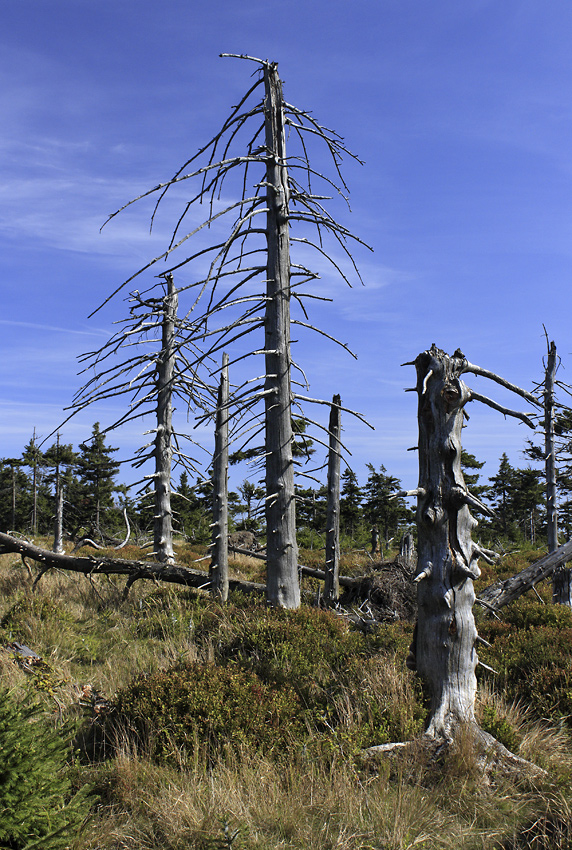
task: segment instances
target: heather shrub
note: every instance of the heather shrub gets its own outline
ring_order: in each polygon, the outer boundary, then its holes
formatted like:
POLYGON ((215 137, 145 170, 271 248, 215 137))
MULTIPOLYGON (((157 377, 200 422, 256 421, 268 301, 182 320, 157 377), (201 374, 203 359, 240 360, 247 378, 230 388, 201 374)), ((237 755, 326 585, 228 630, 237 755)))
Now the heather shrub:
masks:
POLYGON ((228 745, 235 747, 246 745, 254 751, 267 753, 287 746, 289 738, 301 730, 303 719, 299 701, 293 689, 285 685, 279 688, 265 683, 255 674, 232 663, 224 667, 194 663, 176 666, 149 676, 139 676, 118 695, 117 707, 119 715, 131 725, 145 745, 150 747, 151 754, 162 759, 175 755, 177 759, 189 757, 198 745, 206 749, 210 758, 215 757, 228 745))
POLYGON ((505 613, 505 622, 482 621, 478 630, 492 645, 490 649, 478 651, 484 661, 498 672, 491 684, 505 694, 506 698, 519 701, 530 708, 536 717, 557 720, 572 717, 572 611, 564 607, 523 600, 505 613))
POLYGON ((10 637, 19 638, 25 638, 30 634, 31 624, 37 622, 48 622, 56 624, 60 627, 71 627, 75 621, 75 617, 66 608, 64 604, 52 600, 48 597, 23 593, 12 605, 0 620, 0 628, 10 637))
MULTIPOLYGON (((287 748, 313 746, 326 753, 343 746, 345 752, 414 735, 420 728, 423 712, 416 684, 402 665, 410 640, 410 630, 397 626, 365 634, 350 628, 345 620, 329 612, 306 608, 291 611, 275 609, 240 599, 225 608, 210 600, 189 605, 184 628, 194 643, 196 657, 212 659, 212 664, 179 664, 151 676, 139 677, 119 694, 118 710, 154 743, 152 752, 165 755, 173 745, 180 749, 205 745, 211 756, 221 751, 223 741, 266 753, 278 753, 287 748)), ((147 621, 147 626, 157 622, 156 611, 147 621)))
POLYGON ((507 748, 510 752, 518 752, 522 739, 522 734, 518 728, 506 714, 502 714, 495 705, 486 705, 481 708, 480 724, 482 728, 507 748))

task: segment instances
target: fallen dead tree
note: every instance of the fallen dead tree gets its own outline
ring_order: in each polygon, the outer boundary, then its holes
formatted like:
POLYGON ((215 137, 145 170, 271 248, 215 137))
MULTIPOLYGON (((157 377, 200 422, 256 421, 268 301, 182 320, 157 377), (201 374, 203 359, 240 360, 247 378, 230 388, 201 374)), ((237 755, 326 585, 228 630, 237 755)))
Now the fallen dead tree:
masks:
POLYGON ((547 578, 556 570, 572 558, 572 539, 553 552, 549 553, 517 574, 490 586, 480 593, 476 601, 488 609, 497 610, 518 599, 521 595, 534 588, 536 584, 547 578))
MULTIPOLYGON (((96 554, 85 557, 54 553, 28 542, 0 532, 0 554, 19 554, 23 559, 27 558, 40 564, 40 570, 35 579, 35 585, 48 570, 55 569, 80 573, 89 578, 98 575, 114 575, 127 577, 122 597, 127 598, 130 587, 138 580, 162 581, 200 590, 208 590, 212 587, 208 572, 181 565, 121 559, 96 554)), ((360 600, 368 600, 376 609, 397 608, 399 613, 390 619, 410 617, 410 612, 401 613, 401 604, 393 605, 393 594, 383 587, 378 575, 370 576, 340 576, 339 580, 348 604, 360 600)), ((266 588, 264 584, 230 578, 229 583, 230 589, 249 594, 265 594, 266 588)), ((410 583, 409 574, 397 558, 395 564, 387 562, 383 569, 399 573, 401 583, 410 583)), ((300 574, 324 581, 326 572, 299 565, 300 574)), ((265 560, 265 555, 236 547, 228 547, 233 551, 252 557, 265 560)), ((381 615, 380 621, 388 618, 381 615)))
MULTIPOLYGON (((53 568, 81 573, 89 577, 96 575, 112 575, 125 576, 127 580, 124 592, 125 598, 130 588, 137 580, 148 580, 169 582, 193 588, 210 588, 210 578, 207 572, 175 564, 165 564, 119 559, 96 555, 85 557, 79 557, 55 553, 38 547, 31 543, 0 532, 0 554, 14 553, 38 562, 42 566, 36 580, 36 584, 46 571, 53 568)), ((231 589, 247 593, 265 593, 265 584, 236 580, 230 580, 231 589)))

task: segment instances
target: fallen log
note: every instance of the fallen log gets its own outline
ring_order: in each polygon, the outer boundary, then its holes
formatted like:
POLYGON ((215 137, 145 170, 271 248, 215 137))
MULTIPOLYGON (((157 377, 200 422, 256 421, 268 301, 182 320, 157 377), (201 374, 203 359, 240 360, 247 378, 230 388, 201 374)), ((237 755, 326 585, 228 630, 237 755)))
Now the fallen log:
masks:
POLYGON ((232 545, 229 542, 228 548, 229 552, 245 555, 252 558, 267 561, 266 553, 256 551, 232 545))
MULTIPOLYGON (((96 575, 114 575, 125 576, 127 580, 124 596, 135 581, 143 579, 173 583, 193 588, 208 588, 210 584, 209 573, 176 564, 165 564, 119 559, 96 555, 85 557, 79 557, 55 553, 36 546, 26 541, 15 538, 0 531, 0 554, 16 553, 34 560, 43 566, 39 576, 49 569, 53 568, 81 573, 89 577, 96 575)), ((257 583, 233 579, 229 582, 231 589, 247 593, 265 593, 265 585, 257 583)))
MULTIPOLYGON (((176 564, 126 560, 95 554, 87 556, 76 556, 56 553, 39 547, 31 543, 0 532, 0 554, 14 553, 38 562, 41 567, 34 584, 50 569, 66 570, 82 574, 91 579, 95 575, 118 575, 127 578, 122 598, 126 599, 130 588, 137 580, 163 581, 197 589, 210 589, 210 578, 207 572, 176 564)), ((370 600, 377 605, 376 596, 380 594, 376 584, 379 580, 379 574, 369 576, 340 576, 340 585, 347 591, 354 592, 354 596, 370 600)), ((264 584, 230 578, 229 583, 230 589, 249 594, 263 595, 267 592, 264 584)), ((405 583, 410 584, 409 572, 404 569, 399 558, 393 563, 387 563, 384 568, 393 572, 396 568, 405 583)), ((324 581, 325 571, 299 565, 300 573, 324 581)), ((264 555, 246 550, 241 553, 265 560, 264 555)), ((232 547, 236 550, 240 551, 239 547, 232 547)))
POLYGON ((572 558, 572 539, 552 552, 546 555, 517 574, 503 581, 498 582, 488 587, 479 594, 476 601, 488 609, 497 610, 514 601, 533 587, 539 582, 547 578, 559 567, 572 558))

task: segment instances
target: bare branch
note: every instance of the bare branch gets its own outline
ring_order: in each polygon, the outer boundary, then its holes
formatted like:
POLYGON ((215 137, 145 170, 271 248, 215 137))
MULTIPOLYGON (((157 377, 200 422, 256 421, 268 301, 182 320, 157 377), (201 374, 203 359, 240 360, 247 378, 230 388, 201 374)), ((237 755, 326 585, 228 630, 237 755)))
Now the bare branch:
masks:
POLYGON ((490 379, 507 389, 519 395, 537 407, 540 406, 539 401, 530 393, 511 383, 495 373, 466 361, 464 366, 461 372, 470 372, 490 379))
POLYGON ((534 430, 535 426, 534 424, 527 415, 521 412, 511 410, 496 402, 469 389, 469 396, 467 401, 478 401, 504 414, 521 420, 532 429, 534 430))

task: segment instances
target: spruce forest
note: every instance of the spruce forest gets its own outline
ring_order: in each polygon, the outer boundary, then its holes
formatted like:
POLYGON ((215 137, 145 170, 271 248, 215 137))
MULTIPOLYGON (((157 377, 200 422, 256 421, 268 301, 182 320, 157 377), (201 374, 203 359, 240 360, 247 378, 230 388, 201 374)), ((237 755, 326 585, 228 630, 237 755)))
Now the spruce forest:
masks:
POLYGON ((572 408, 562 360, 546 329, 546 353, 527 389, 469 359, 460 348, 448 354, 434 344, 403 365, 417 404, 419 478, 414 489, 377 461, 359 478, 343 431, 348 418, 372 427, 348 404, 352 389, 332 384, 329 398, 313 397, 305 363, 295 361, 295 334, 314 335, 316 350, 350 347, 319 323, 323 268, 349 286, 362 281, 355 253, 370 250, 348 227, 343 205, 330 212, 331 195, 346 203, 345 160, 359 161, 336 132, 321 125, 314 113, 287 102, 277 63, 244 55, 222 54, 247 80, 243 96, 210 139, 168 178, 124 203, 105 224, 151 201, 151 226, 166 207, 173 216, 164 250, 114 286, 92 312, 116 308, 115 333, 80 358, 80 382, 50 437, 31 435, 20 456, 0 458, 0 773, 0 847, 83 850, 213 850, 473 848, 572 848, 572 594, 568 561, 572 559, 572 408), (471 410, 483 405, 498 413, 498 470, 485 475, 483 461, 462 446, 471 410), (523 424, 522 466, 513 466, 503 448, 503 416, 523 424), (65 441, 68 422, 87 411, 95 423, 78 446, 65 441), (122 457, 114 437, 136 424, 142 441, 132 457, 122 457), (516 408, 494 398, 500 386, 516 408))

